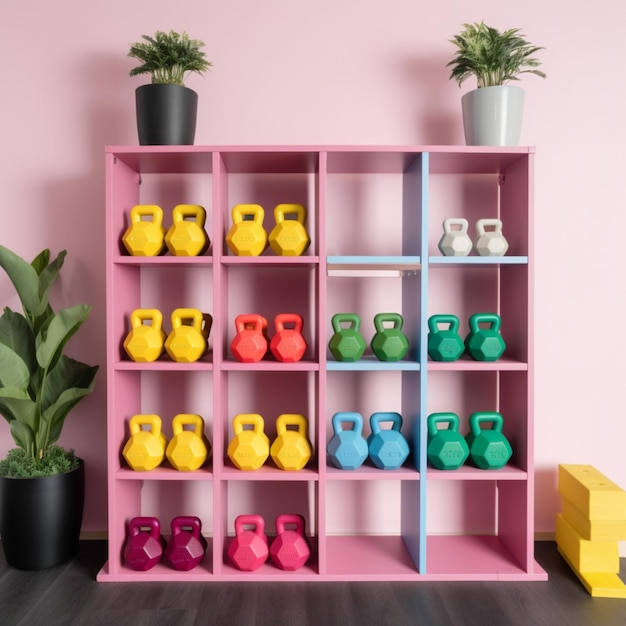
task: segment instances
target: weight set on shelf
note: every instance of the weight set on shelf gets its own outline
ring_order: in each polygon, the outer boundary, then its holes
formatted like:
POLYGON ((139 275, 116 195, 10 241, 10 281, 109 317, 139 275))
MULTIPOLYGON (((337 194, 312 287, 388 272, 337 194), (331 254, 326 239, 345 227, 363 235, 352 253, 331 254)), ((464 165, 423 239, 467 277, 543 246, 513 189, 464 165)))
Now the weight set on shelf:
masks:
POLYGON ((512 447, 502 431, 504 419, 499 412, 474 412, 469 419, 470 431, 464 438, 459 431, 459 417, 455 413, 449 412, 431 413, 427 419, 428 441, 427 446, 427 460, 432 467, 442 470, 455 470, 462 466, 468 459, 479 469, 499 469, 505 466, 512 456, 512 447), (490 424, 491 428, 484 428, 485 424, 490 424))
POLYGON ((210 240, 205 230, 206 212, 202 206, 191 204, 178 204, 172 211, 172 226, 166 231, 163 225, 163 209, 157 205, 136 205, 130 211, 130 224, 122 237, 122 243, 129 254, 133 256, 157 256, 163 254, 166 250, 175 256, 197 256, 205 253, 210 244, 210 240))
POLYGON ((255 571, 264 564, 269 556, 278 568, 288 571, 296 571, 305 565, 309 558, 311 552, 305 533, 305 520, 303 516, 298 514, 282 514, 277 516, 275 523, 277 533, 270 546, 265 531, 265 523, 262 516, 252 514, 238 515, 234 522, 235 536, 227 550, 228 557, 236 568, 242 571, 255 571))
POLYGON ((371 433, 366 440, 363 436, 363 416, 357 412, 338 412, 333 415, 332 419, 333 435, 327 445, 328 460, 339 469, 348 470, 358 469, 365 461, 369 457, 376 468, 386 470, 395 470, 403 465, 409 454, 409 445, 401 431, 403 421, 401 415, 396 412, 375 412, 370 417, 370 423, 371 433), (382 428, 381 424, 390 424, 391 428, 382 428), (344 428, 343 424, 349 424, 350 428, 344 428))
POLYGON ((158 564, 164 556, 170 566, 179 571, 189 571, 198 565, 204 557, 207 549, 207 541, 201 533, 201 520, 194 516, 177 516, 171 520, 171 537, 167 543, 161 532, 161 526, 158 518, 146 516, 132 518, 128 524, 128 536, 123 551, 124 562, 133 569, 139 571, 148 571, 158 564))
POLYGON ((173 438, 168 443, 162 431, 162 419, 156 414, 138 414, 130 418, 129 425, 130 436, 123 448, 122 454, 130 468, 136 471, 150 471, 161 465, 166 457, 174 469, 181 471, 192 471, 200 468, 205 462, 211 451, 211 446, 204 434, 204 421, 202 417, 196 414, 177 414, 172 421, 173 438))
POLYGON ((460 319, 452 314, 440 314, 431 316, 428 321, 427 351, 430 358, 435 361, 457 361, 465 351, 473 359, 479 361, 496 361, 501 357, 506 348, 506 344, 500 332, 501 328, 501 317, 495 313, 476 313, 469 318, 469 327, 470 331, 464 340, 459 336, 460 319), (441 325, 448 325, 442 329, 441 325), (488 327, 483 327, 484 323, 488 327))
MULTIPOLYGON (((376 332, 371 341, 370 346, 375 356, 381 361, 389 362, 400 361, 407 353, 409 345, 408 339, 402 331, 404 321, 402 316, 398 313, 379 313, 374 316, 374 324, 376 332), (391 327, 385 326, 391 323, 391 327)), ((361 319, 357 314, 349 313, 338 313, 332 316, 331 322, 334 333, 329 342, 329 349, 332 355, 337 361, 348 362, 358 361, 363 355, 367 346, 365 340, 360 332, 361 319)))
POLYGON ((307 344, 302 333, 303 319, 298 313, 280 313, 274 319, 275 333, 270 341, 268 334, 268 320, 260 314, 241 314, 235 317, 235 325, 236 333, 231 342, 230 346, 231 352, 238 361, 246 363, 257 362, 264 358, 269 350, 275 359, 281 362, 293 363, 301 360, 307 350, 307 344))
POLYGON ((509 245, 502 232, 502 220, 495 218, 487 218, 476 220, 476 237, 473 243, 468 233, 468 221, 464 218, 448 218, 443 221, 443 229, 444 233, 438 244, 438 248, 443 255, 460 257, 469 255, 472 249, 480 256, 492 257, 506 255, 509 245))
POLYGON ((275 226, 268 236, 263 224, 265 212, 262 206, 257 204, 239 204, 234 206, 232 210, 232 225, 226 236, 226 243, 231 252, 238 256, 260 256, 269 245, 275 254, 281 256, 301 256, 308 248, 310 244, 310 238, 305 226, 307 214, 304 206, 296 203, 277 205, 274 210, 275 226))
POLYGON ((163 327, 163 315, 158 309, 135 309, 130 316, 131 329, 122 344, 126 353, 134 362, 155 362, 165 351, 173 361, 186 363, 195 362, 207 353, 208 347, 208 341, 212 324, 212 316, 193 308, 177 308, 171 314, 171 331, 166 337, 163 327))
POLYGON ((282 414, 276 420, 276 437, 270 447, 269 439, 264 432, 264 421, 262 416, 258 414, 238 414, 233 419, 233 429, 234 435, 227 448, 227 455, 235 466, 240 470, 249 471, 259 469, 270 456, 279 469, 287 471, 297 471, 303 469, 309 461, 312 455, 312 447, 308 439, 308 422, 305 416, 298 414, 282 414))

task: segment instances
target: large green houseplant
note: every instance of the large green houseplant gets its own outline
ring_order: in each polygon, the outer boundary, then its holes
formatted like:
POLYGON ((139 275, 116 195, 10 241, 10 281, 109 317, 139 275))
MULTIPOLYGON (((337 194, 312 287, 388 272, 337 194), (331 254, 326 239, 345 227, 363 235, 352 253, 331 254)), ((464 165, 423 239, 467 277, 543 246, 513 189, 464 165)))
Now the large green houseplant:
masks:
POLYGON ((51 262, 49 249, 42 251, 31 264, 0 244, 0 265, 13 283, 22 305, 21 314, 6 307, 0 318, 0 412, 7 421, 16 446, 0 464, 0 532, 7 562, 23 569, 38 569, 51 566, 69 558, 76 548, 82 515, 84 464, 80 458, 56 445, 68 415, 78 402, 93 390, 98 366, 89 366, 64 355, 66 345, 88 317, 92 307, 82 304, 54 311, 49 302, 50 290, 64 263, 66 252, 62 252, 51 262), (80 493, 63 495, 63 488, 66 484, 80 493), (66 538, 64 532, 71 530, 72 537, 66 538), (44 537, 47 530, 53 534, 51 538, 44 537))
POLYGON ((518 145, 523 109, 524 93, 521 88, 508 84, 513 81, 519 81, 521 75, 529 73, 545 78, 545 73, 538 69, 541 63, 535 55, 543 48, 529 43, 517 28, 500 31, 481 22, 463 25, 463 30, 449 41, 457 47, 455 57, 446 65, 451 68, 450 79, 456 80, 459 85, 472 76, 476 78, 477 88, 465 94, 462 99, 463 115, 466 143, 476 145, 518 145))
POLYGON ((198 97, 196 92, 186 87, 184 83, 189 72, 203 75, 212 65, 201 48, 205 45, 202 41, 190 38, 186 32, 180 34, 172 30, 168 33, 159 30, 152 36, 142 34, 142 41, 131 44, 128 55, 141 63, 130 71, 130 76, 148 74, 151 78, 151 84, 141 86, 136 89, 136 106, 139 141, 141 145, 187 145, 194 144, 198 97))

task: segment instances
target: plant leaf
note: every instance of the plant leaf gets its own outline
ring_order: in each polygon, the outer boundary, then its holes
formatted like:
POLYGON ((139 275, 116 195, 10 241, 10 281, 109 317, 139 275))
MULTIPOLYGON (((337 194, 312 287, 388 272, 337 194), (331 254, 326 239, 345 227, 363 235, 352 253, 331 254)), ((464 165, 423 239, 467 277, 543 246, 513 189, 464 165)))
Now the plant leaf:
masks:
POLYGON ((36 357, 40 367, 46 369, 52 368, 60 356, 63 348, 69 340, 73 336, 88 317, 92 307, 88 305, 80 304, 73 307, 60 310, 52 317, 47 320, 36 339, 36 357))
POLYGON ((68 414, 81 399, 93 391, 98 366, 90 366, 67 357, 63 355, 47 378, 42 400, 42 420, 43 428, 39 429, 48 433, 44 442, 39 443, 49 445, 57 440, 61 433, 64 421, 68 414))
POLYGON ((36 404, 30 397, 26 390, 12 387, 0 387, 0 412, 9 423, 13 420, 24 421, 31 429, 36 430, 39 422, 38 415, 38 408, 36 404))
POLYGON ((34 432, 26 423, 16 420, 10 421, 10 428, 11 434, 16 444, 28 453, 32 454, 33 451, 36 444, 36 440, 34 432))

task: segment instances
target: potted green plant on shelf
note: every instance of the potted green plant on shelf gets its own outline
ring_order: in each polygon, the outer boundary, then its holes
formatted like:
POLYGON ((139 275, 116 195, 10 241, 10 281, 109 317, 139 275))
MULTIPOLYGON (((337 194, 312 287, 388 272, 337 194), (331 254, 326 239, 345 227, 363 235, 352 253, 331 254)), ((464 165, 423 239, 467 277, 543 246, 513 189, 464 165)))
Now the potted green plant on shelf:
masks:
POLYGON ((54 311, 49 302, 50 290, 63 265, 66 254, 64 250, 51 262, 48 248, 41 252, 30 264, 4 246, 0 246, 0 264, 13 284, 21 302, 23 313, 16 312, 6 307, 0 317, 0 412, 9 424, 11 434, 16 445, 0 463, 0 534, 7 563, 20 569, 44 569, 66 561, 76 553, 82 520, 84 493, 84 462, 72 452, 56 445, 68 415, 78 402, 93 390, 98 366, 90 366, 66 356, 64 352, 67 343, 89 316, 91 306, 82 304, 54 311))
POLYGON ((481 23, 463 24, 463 30, 449 41, 457 47, 456 55, 446 66, 452 67, 450 78, 456 80, 459 85, 472 76, 476 77, 478 87, 462 96, 462 109, 466 143, 470 145, 518 145, 520 136, 523 112, 524 92, 521 88, 507 84, 512 81, 518 81, 521 74, 530 73, 545 78, 546 74, 538 69, 540 62, 534 55, 543 48, 530 44, 517 28, 501 31, 481 23))
POLYGON ((201 75, 212 66, 201 49, 205 45, 202 41, 190 38, 186 32, 180 34, 172 30, 168 33, 159 30, 152 36, 142 35, 143 41, 131 44, 128 55, 141 63, 130 71, 130 77, 142 74, 150 74, 152 83, 136 88, 136 110, 139 140, 140 145, 190 145, 194 144, 197 113, 198 94, 184 85, 188 73, 197 73, 201 75))

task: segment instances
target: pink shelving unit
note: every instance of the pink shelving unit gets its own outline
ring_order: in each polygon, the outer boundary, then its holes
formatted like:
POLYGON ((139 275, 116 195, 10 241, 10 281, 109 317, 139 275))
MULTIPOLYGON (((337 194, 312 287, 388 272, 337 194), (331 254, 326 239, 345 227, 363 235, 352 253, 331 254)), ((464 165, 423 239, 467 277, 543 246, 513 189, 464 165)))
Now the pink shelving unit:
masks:
POLYGON ((533 278, 532 221, 534 153, 532 149, 444 146, 115 146, 106 148, 106 221, 109 559, 98 575, 98 581, 193 581, 544 580, 547 576, 533 558, 533 278), (501 411, 515 455, 505 469, 486 471, 467 466, 448 472, 431 469, 426 462, 426 416, 433 411, 457 411, 466 433, 468 414, 478 410, 501 411), (171 436, 171 419, 178 413, 202 414, 213 453, 203 469, 179 473, 166 463, 151 472, 137 472, 127 467, 120 452, 128 437, 128 420, 136 413, 160 414, 167 438, 171 436), (367 463, 355 471, 340 471, 327 462, 326 446, 332 435, 331 418, 336 411, 360 411, 365 419, 378 410, 400 412, 412 455, 401 469, 384 472, 367 463), (208 354, 196 363, 178 364, 164 357, 149 365, 130 362, 122 348, 132 310, 142 307, 161 309, 167 333, 172 309, 195 307, 213 316, 208 354), (263 415, 269 440, 275 438, 275 418, 283 412, 307 415, 313 455, 305 470, 283 472, 270 461, 253 473, 236 470, 226 455, 234 414, 255 412, 263 415), (189 258, 164 255, 155 258, 129 257, 120 242, 135 204, 159 204, 167 216, 180 203, 201 204, 208 211, 206 229, 212 244, 204 256, 189 258), (189 572, 176 571, 163 562, 145 573, 127 568, 122 557, 128 521, 138 515, 158 515, 166 536, 173 515, 199 515, 209 547, 202 563, 189 572), (304 515, 312 556, 302 569, 286 573, 268 562, 253 573, 241 572, 230 563, 226 553, 234 534, 233 519, 243 513, 262 514, 271 540, 276 515, 295 512, 304 515), (225 243, 234 204, 253 203, 264 206, 266 230, 273 228, 273 207, 288 201, 306 205, 311 245, 302 257, 277 257, 269 248, 259 257, 232 256, 225 243), (465 325, 470 314, 485 310, 500 313, 508 348, 502 360, 483 364, 464 358, 453 363, 429 362, 426 350, 427 318, 434 313, 456 313, 465 325), (301 313, 308 347, 303 360, 290 365, 268 358, 253 364, 238 363, 229 352, 238 313, 261 313, 271 322, 282 312, 301 313), (333 313, 358 312, 367 343, 373 334, 373 314, 387 310, 402 313, 411 348, 399 363, 382 363, 368 352, 359 363, 338 363, 327 351, 333 313), (472 224, 481 217, 500 217, 510 246, 506 256, 498 259, 441 257, 437 245, 445 217, 466 217, 472 224))

